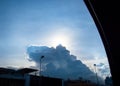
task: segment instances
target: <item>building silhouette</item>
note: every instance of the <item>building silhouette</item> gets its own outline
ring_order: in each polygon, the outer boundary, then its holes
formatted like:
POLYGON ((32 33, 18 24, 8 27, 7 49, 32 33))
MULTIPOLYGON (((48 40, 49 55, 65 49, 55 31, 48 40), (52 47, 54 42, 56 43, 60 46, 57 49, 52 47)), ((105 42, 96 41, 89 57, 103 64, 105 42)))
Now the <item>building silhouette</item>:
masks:
POLYGON ((50 77, 39 76, 31 74, 29 74, 37 71, 39 70, 28 68, 24 68, 16 70, 5 68, 0 68, 0 86, 62 86, 62 79, 50 77))
POLYGON ((64 82, 64 86, 96 86, 96 84, 91 82, 88 80, 68 80, 64 82))

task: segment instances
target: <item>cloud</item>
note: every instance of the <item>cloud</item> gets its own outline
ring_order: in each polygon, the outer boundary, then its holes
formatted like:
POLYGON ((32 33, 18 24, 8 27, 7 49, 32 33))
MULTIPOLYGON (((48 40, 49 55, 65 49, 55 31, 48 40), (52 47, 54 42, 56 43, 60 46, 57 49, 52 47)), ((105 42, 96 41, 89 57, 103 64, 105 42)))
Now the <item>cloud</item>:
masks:
POLYGON ((109 65, 104 63, 100 63, 96 65, 97 69, 99 75, 101 76, 105 79, 107 76, 111 76, 109 65))
POLYGON ((77 57, 73 55, 71 55, 69 50, 67 50, 64 46, 60 45, 59 44, 56 48, 52 47, 42 46, 29 46, 27 49, 27 54, 29 55, 29 59, 30 61, 34 61, 35 62, 37 67, 39 68, 40 57, 43 56, 44 56, 44 57, 41 62, 42 66, 42 75, 47 76, 59 78, 68 79, 68 78, 71 79, 77 79, 81 77, 84 79, 91 80, 91 81, 95 81, 95 75, 88 67, 79 60, 76 59, 77 57), (93 76, 94 78, 92 78, 93 76))

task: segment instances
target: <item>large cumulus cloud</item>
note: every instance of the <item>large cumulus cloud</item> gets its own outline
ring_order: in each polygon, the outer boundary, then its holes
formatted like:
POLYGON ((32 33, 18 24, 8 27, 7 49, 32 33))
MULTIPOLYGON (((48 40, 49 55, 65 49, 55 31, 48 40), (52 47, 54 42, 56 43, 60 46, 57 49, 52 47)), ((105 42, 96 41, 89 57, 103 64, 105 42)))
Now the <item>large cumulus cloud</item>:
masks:
POLYGON ((42 62, 42 75, 47 76, 61 78, 66 79, 70 78, 68 79, 77 79, 81 77, 84 79, 91 80, 91 81, 95 81, 95 74, 84 64, 79 60, 77 60, 77 57, 73 55, 71 55, 69 50, 67 50, 64 46, 60 45, 59 44, 56 48, 44 46, 29 46, 27 49, 27 54, 29 55, 29 59, 30 61, 34 61, 35 62, 37 67, 39 68, 40 61, 40 57, 43 56, 44 56, 44 57, 41 62, 42 62))

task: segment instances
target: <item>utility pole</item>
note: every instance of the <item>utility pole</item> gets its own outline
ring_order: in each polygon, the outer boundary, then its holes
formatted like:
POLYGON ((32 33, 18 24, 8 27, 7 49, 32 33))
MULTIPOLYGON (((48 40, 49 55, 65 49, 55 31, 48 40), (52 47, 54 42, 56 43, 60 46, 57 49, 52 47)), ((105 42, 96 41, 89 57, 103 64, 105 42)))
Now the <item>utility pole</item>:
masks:
POLYGON ((98 77, 96 68, 96 64, 94 64, 95 70, 96 77, 97 83, 98 86, 99 84, 98 77))
POLYGON ((45 56, 41 56, 40 59, 40 70, 39 74, 40 74, 39 76, 41 76, 41 67, 41 62, 44 57, 45 56))

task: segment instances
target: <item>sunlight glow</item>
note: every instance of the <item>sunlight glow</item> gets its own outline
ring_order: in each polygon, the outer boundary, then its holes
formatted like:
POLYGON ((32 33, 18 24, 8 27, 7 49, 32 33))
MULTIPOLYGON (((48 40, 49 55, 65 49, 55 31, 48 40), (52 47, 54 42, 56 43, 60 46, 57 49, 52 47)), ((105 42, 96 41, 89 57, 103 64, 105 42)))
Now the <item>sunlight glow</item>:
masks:
POLYGON ((54 38, 53 36, 52 45, 53 46, 55 47, 60 44, 66 47, 68 47, 69 43, 69 39, 64 35, 56 35, 54 38))

